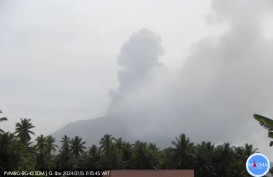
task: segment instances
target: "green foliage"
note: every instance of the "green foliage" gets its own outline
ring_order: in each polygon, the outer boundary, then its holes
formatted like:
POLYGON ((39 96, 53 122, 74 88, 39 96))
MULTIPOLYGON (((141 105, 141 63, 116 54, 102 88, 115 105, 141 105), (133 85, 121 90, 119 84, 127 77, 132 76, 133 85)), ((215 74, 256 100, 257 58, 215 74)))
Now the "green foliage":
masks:
POLYGON ((108 155, 113 148, 113 142, 114 138, 109 134, 105 134, 107 135, 104 135, 101 139, 99 143, 100 145, 100 150, 106 155, 108 155))
POLYGON ((215 165, 213 162, 213 157, 215 148, 214 145, 209 142, 202 142, 202 143, 197 145, 195 148, 195 158, 193 164, 194 169, 195 169, 197 177, 198 176, 207 177, 216 176, 215 171, 215 165))
POLYGON ((86 148, 84 145, 85 143, 86 145, 86 142, 82 142, 82 138, 78 137, 80 136, 75 136, 75 138, 73 138, 70 142, 70 149, 72 153, 72 155, 76 156, 74 157, 79 157, 81 153, 83 153, 86 148))
POLYGON ((148 144, 145 142, 137 141, 133 144, 132 153, 132 159, 131 164, 132 162, 132 168, 141 169, 158 169, 159 165, 158 153, 159 149, 157 148, 155 144, 148 144))
POLYGON ((22 118, 20 118, 20 122, 16 123, 16 129, 15 134, 17 134, 16 136, 18 137, 23 144, 28 145, 31 139, 31 138, 30 134, 35 135, 35 133, 30 130, 34 128, 34 127, 30 121, 31 121, 30 119, 22 118))
MULTIPOLYGON (((1 117, 0 120, 0 122, 9 120, 5 117, 1 117)), ((0 133, 4 133, 4 132, 0 127, 0 133)), ((2 114, 2 111, 0 109, 0 114, 2 114)))
POLYGON ((16 169, 18 166, 21 155, 20 156, 20 151, 17 150, 17 145, 19 144, 14 135, 14 134, 8 132, 6 133, 0 134, 0 169, 16 169))
POLYGON ((194 153, 194 145, 189 139, 185 134, 181 134, 177 139, 176 137, 176 141, 174 141, 171 143, 175 146, 173 149, 174 153, 173 154, 173 159, 174 159, 176 163, 176 167, 179 169, 188 169, 192 167, 193 163, 193 162, 196 157, 194 153))
POLYGON ((70 138, 65 135, 60 142, 62 143, 62 145, 59 151, 59 153, 56 157, 56 167, 59 169, 72 169, 72 154, 70 150, 70 138))
MULTIPOLYGON (((116 138, 109 134, 104 135, 99 142, 99 146, 93 144, 90 148, 86 148, 85 143, 78 135, 72 138, 65 135, 60 142, 62 143, 57 153, 57 147, 54 137, 41 135, 36 138, 32 145, 30 134, 35 134, 30 130, 35 127, 31 124, 30 119, 21 119, 20 123, 16 123, 16 129, 15 133, 4 132, 0 133, 0 169, 29 170, 33 170, 38 169, 42 170, 53 169, 68 169, 72 170, 79 169, 195 169, 195 177, 232 177, 236 176, 245 177, 249 176, 245 169, 245 164, 246 160, 249 156, 257 151, 250 143, 240 147, 232 147, 228 142, 220 145, 215 145, 210 142, 202 142, 199 144, 195 144, 184 134, 179 135, 171 143, 172 146, 162 149, 158 148, 156 144, 139 141, 132 143, 126 141, 121 138, 116 138)), ((0 121, 5 120, 1 118, 0 121)))

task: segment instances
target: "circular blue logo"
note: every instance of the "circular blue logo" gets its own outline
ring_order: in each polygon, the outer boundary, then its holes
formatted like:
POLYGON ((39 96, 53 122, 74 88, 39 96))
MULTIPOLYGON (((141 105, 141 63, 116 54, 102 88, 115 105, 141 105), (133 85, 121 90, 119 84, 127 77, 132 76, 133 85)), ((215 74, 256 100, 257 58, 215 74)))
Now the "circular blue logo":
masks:
POLYGON ((246 162, 246 168, 249 174, 255 177, 261 177, 267 174, 270 168, 270 162, 268 158, 263 154, 259 153, 255 153, 248 157, 248 158, 246 162))

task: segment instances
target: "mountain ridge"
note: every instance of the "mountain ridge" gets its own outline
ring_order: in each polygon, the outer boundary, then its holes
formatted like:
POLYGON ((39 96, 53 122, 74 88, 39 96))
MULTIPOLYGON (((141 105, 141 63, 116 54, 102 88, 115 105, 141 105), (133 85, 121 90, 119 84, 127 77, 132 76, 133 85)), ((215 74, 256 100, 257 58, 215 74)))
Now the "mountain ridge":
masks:
POLYGON ((115 119, 108 117, 100 117, 93 119, 81 120, 69 123, 68 124, 52 133, 51 135, 56 138, 56 143, 58 144, 61 139, 64 135, 66 135, 71 138, 73 138, 77 136, 81 137, 83 141, 85 141, 87 147, 93 145, 93 144, 98 145, 101 138, 106 134, 110 134, 114 137, 121 137, 126 139, 127 137, 127 129, 125 125, 121 122, 115 119))

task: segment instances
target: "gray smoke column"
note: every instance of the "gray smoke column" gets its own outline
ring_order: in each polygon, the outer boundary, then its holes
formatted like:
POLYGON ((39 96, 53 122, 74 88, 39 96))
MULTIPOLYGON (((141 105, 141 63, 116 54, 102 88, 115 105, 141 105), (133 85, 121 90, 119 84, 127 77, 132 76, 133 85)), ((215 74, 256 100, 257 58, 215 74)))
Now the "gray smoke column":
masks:
POLYGON ((119 88, 115 91, 110 91, 110 95, 112 99, 108 111, 108 116, 115 116, 115 113, 120 105, 121 100, 126 97, 138 91, 138 89, 151 79, 153 69, 161 65, 158 57, 163 54, 163 48, 161 45, 161 40, 160 36, 152 31, 147 29, 143 29, 138 32, 131 35, 129 41, 125 42, 122 47, 119 55, 117 59, 119 65, 121 69, 118 73, 119 88))
POLYGON ((118 61, 123 68, 118 74, 120 85, 119 89, 112 95, 112 101, 109 111, 109 115, 121 120, 127 125, 129 138, 150 140, 164 146, 169 145, 173 139, 181 133, 186 133, 195 143, 205 140, 217 143, 227 142, 236 143, 251 143, 258 147, 268 147, 268 141, 259 139, 266 137, 266 133, 253 118, 253 113, 259 113, 273 118, 273 93, 273 68, 273 43, 263 35, 262 26, 262 20, 272 7, 272 1, 265 1, 255 0, 251 1, 241 0, 236 1, 224 0, 213 0, 211 6, 216 22, 225 24, 229 27, 220 37, 208 36, 199 40, 192 48, 191 53, 182 66, 178 76, 168 78, 166 83, 162 77, 161 70, 154 72, 159 64, 158 55, 163 54, 159 36, 150 31, 144 30, 132 35, 130 39, 122 48, 118 61))

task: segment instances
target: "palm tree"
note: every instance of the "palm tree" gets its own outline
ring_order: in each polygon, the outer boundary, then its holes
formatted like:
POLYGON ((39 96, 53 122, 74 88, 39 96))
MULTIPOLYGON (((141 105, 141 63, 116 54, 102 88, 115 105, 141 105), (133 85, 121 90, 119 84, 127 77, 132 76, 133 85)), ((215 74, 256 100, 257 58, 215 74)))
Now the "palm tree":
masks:
POLYGON ((133 146, 132 151, 133 155, 132 153, 133 168, 142 169, 153 169, 157 168, 157 159, 155 155, 152 151, 153 148, 151 144, 149 145, 145 142, 136 141, 134 145, 133 146))
POLYGON ((124 169, 125 168, 129 168, 129 162, 131 158, 132 154, 132 147, 130 143, 128 142, 127 142, 121 138, 117 138, 119 139, 114 139, 114 143, 113 144, 114 148, 115 148, 120 151, 121 157, 120 159, 121 163, 119 166, 119 167, 124 169))
POLYGON ((30 129, 34 128, 34 127, 30 121, 31 121, 30 119, 22 118, 19 119, 22 121, 16 123, 16 128, 15 135, 16 133, 18 138, 19 137, 21 142, 26 145, 30 142, 31 139, 30 134, 35 135, 35 133, 30 129))
POLYGON ((39 153, 45 153, 47 148, 47 138, 42 135, 41 135, 37 137, 35 141, 38 143, 34 146, 36 148, 39 153))
POLYGON ((62 148, 69 146, 70 140, 70 139, 66 134, 63 138, 62 136, 62 140, 59 142, 63 142, 62 143, 61 149, 62 148))
POLYGON ((231 166, 230 168, 230 172, 232 176, 236 176, 245 177, 249 176, 247 171, 245 167, 245 163, 247 159, 246 154, 244 147, 234 147, 234 161, 231 166))
POLYGON ((48 168, 47 159, 48 148, 47 143, 47 138, 42 135, 41 135, 37 137, 35 141, 37 142, 37 144, 33 146, 36 148, 37 152, 37 154, 36 161, 38 169, 43 169, 43 170, 48 168))
POLYGON ((151 164, 153 169, 159 169, 161 165, 160 160, 160 151, 158 147, 157 148, 156 144, 153 143, 149 143, 147 149, 149 153, 151 164))
POLYGON ((86 158, 84 165, 85 163, 85 168, 90 169, 101 169, 103 168, 102 163, 102 157, 101 153, 99 149, 96 145, 92 145, 90 149, 89 148, 88 153, 87 160, 86 158))
POLYGON ((82 138, 78 137, 80 136, 75 136, 75 138, 73 138, 70 142, 70 149, 73 155, 76 155, 74 156, 79 157, 81 153, 83 153, 86 148, 84 145, 85 143, 86 145, 86 142, 82 142, 82 138))
POLYGON ((162 162, 161 167, 161 169, 176 169, 177 167, 177 161, 176 163, 173 157, 174 156, 173 153, 174 155, 173 149, 172 147, 168 147, 166 148, 162 150, 161 150, 160 154, 161 162, 162 160, 161 164, 162 162))
POLYGON ((132 158, 135 163, 135 168, 139 169, 143 169, 146 165, 144 164, 146 160, 147 153, 146 148, 147 150, 147 144, 143 142, 138 141, 137 140, 133 146, 133 158, 132 158))
POLYGON ((251 155, 257 151, 258 149, 253 147, 253 145, 250 145, 246 143, 244 147, 245 155, 245 160, 251 155))
POLYGON ((72 167, 72 158, 70 148, 70 138, 66 135, 65 135, 60 142, 62 143, 59 153, 59 155, 57 157, 57 162, 56 166, 61 169, 71 169, 72 167))
POLYGON ((114 144, 116 148, 121 149, 122 149, 123 146, 125 142, 122 138, 118 138, 116 139, 116 137, 114 140, 114 144))
POLYGON ((114 138, 109 134, 105 134, 107 135, 104 135, 101 139, 99 143, 100 145, 100 151, 101 149, 103 153, 107 155, 110 150, 111 149, 113 145, 113 142, 114 138))
POLYGON ((54 145, 55 139, 55 138, 50 135, 51 136, 47 136, 46 139, 47 146, 48 154, 51 155, 51 152, 55 152, 57 147, 58 147, 55 143, 54 145))
POLYGON ((217 175, 217 176, 226 177, 232 176, 232 166, 235 162, 236 160, 234 151, 234 147, 232 147, 231 148, 230 143, 225 143, 222 145, 217 146, 215 150, 213 155, 214 157, 215 169, 216 169, 215 171, 217 175))
POLYGON ((15 137, 14 138, 14 134, 8 132, 6 133, 0 134, 0 170, 9 169, 16 169, 18 166, 20 158, 21 160, 21 155, 19 150, 18 144, 15 137))
POLYGON ((174 159, 176 159, 177 168, 181 169, 182 168, 190 168, 192 164, 193 160, 195 157, 194 153, 193 152, 194 145, 191 141, 190 143, 189 137, 188 139, 185 134, 181 134, 178 138, 176 136, 176 141, 172 141, 172 143, 175 147, 173 149, 174 154, 174 159))
POLYGON ((125 142, 123 146, 122 145, 123 160, 128 162, 131 158, 132 154, 132 146, 129 142, 125 142))
POLYGON ((216 176, 216 175, 214 172, 215 169, 214 166, 212 157, 214 149, 214 145, 209 142, 202 142, 202 143, 197 145, 196 148, 196 156, 193 167, 194 167, 196 175, 199 176, 205 177, 209 177, 216 176))
POLYGON ((71 156, 70 151, 70 142, 71 142, 69 137, 66 135, 65 135, 60 142, 62 143, 60 151, 60 154, 64 157, 62 158, 67 159, 64 161, 68 161, 70 158, 70 154, 71 156))
MULTIPOLYGON (((3 118, 0 118, 0 122, 9 120, 5 117, 1 117, 3 118)), ((0 133, 4 133, 5 132, 1 129, 0 128, 0 133)), ((2 111, 0 109, 0 114, 2 114, 2 111)))

